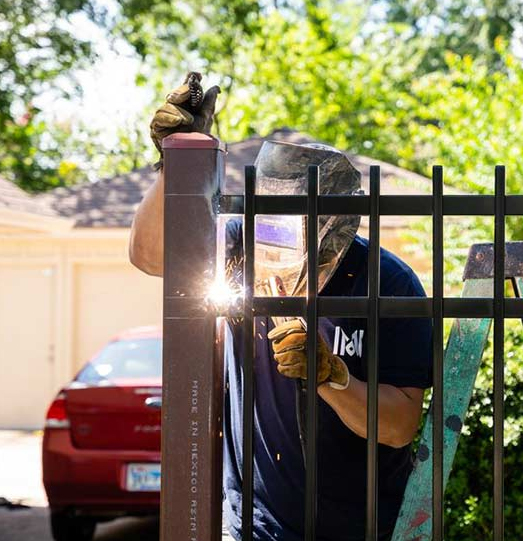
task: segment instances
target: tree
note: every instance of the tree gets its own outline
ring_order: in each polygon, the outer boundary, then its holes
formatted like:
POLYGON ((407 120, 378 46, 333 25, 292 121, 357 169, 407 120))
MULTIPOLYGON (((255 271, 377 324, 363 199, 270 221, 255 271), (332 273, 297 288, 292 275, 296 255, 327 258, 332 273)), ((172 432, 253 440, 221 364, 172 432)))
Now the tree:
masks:
POLYGON ((91 44, 74 36, 67 22, 70 15, 82 9, 92 18, 100 21, 104 13, 86 0, 0 0, 0 64, 1 68, 0 89, 0 173, 29 191, 38 191, 73 181, 75 176, 70 174, 75 164, 67 161, 53 133, 60 135, 61 126, 47 126, 32 100, 43 92, 54 91, 56 95, 67 96, 79 91, 70 76, 72 69, 84 65, 95 57, 91 44), (67 84, 58 84, 60 80, 67 79, 67 84))
POLYGON ((449 1, 425 0, 387 0, 384 5, 386 10, 386 20, 391 23, 406 26, 412 38, 431 36, 431 45, 427 50, 424 60, 421 66, 424 73, 447 67, 445 60, 445 52, 450 51, 462 56, 467 55, 485 60, 490 68, 497 68, 501 65, 499 55, 496 50, 495 41, 499 37, 510 43, 518 26, 523 23, 523 2, 519 0, 453 0, 449 1))
POLYGON ((412 69, 417 66, 418 55, 413 53, 413 43, 401 48, 401 37, 388 26, 381 25, 371 40, 363 40, 358 30, 367 18, 367 8, 352 2, 339 3, 334 0, 306 0, 302 2, 276 2, 272 5, 255 0, 230 2, 222 0, 210 4, 199 0, 189 3, 157 0, 152 4, 134 0, 121 0, 121 18, 114 30, 129 40, 144 60, 144 71, 139 78, 140 84, 153 84, 160 95, 189 69, 199 69, 219 80, 223 91, 217 122, 218 134, 229 140, 235 140, 256 132, 263 134, 276 127, 287 125, 308 131, 337 144, 357 147, 361 142, 375 139, 374 134, 381 126, 373 121, 382 117, 376 107, 383 109, 394 104, 395 96, 412 74, 412 69), (358 137, 353 136, 354 130, 358 130, 358 137), (368 96, 369 81, 372 94, 368 96))

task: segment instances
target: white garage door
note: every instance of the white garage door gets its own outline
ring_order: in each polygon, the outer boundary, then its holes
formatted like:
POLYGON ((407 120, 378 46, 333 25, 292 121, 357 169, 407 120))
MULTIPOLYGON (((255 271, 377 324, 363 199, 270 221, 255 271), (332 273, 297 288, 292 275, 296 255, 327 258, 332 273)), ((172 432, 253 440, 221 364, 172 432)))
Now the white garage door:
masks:
POLYGON ((46 410, 55 391, 53 387, 53 370, 54 299, 55 277, 54 267, 49 266, 0 266, 0 428, 42 428, 46 410))
POLYGON ((76 370, 115 334, 131 327, 146 325, 160 325, 162 320, 162 280, 142 273, 129 264, 77 264, 75 268, 75 328, 73 365, 76 370))

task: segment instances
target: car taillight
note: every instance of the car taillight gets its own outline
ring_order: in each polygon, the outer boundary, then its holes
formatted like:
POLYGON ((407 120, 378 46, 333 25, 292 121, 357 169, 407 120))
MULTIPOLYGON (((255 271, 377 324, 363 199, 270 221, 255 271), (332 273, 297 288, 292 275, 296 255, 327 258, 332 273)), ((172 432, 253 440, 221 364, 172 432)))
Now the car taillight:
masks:
POLYGON ((69 420, 67 416, 66 407, 66 396, 65 392, 60 392, 56 397, 50 406, 47 413, 45 423, 45 428, 69 428, 70 424, 69 420))

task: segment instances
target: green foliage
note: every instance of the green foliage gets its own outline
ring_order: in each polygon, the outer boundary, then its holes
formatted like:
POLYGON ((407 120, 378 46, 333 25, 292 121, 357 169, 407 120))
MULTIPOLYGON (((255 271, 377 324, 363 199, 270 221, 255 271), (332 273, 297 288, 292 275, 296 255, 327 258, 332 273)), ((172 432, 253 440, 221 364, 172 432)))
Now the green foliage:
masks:
MULTIPOLYGON (((493 433, 492 426, 493 400, 492 343, 489 342, 479 374, 461 439, 459 445, 446 493, 446 538, 464 541, 473 541, 484 538, 491 538, 493 529, 492 497, 493 475, 493 433)), ((506 382, 505 421, 505 540, 514 541, 523 538, 523 522, 521 518, 521 507, 523 503, 523 477, 521 473, 521 454, 523 450, 523 343, 521 321, 507 321, 505 378, 506 382)))
POLYGON ((14 180, 23 188, 33 191, 39 191, 76 180, 58 143, 60 126, 46 126, 33 102, 35 97, 52 88, 61 95, 69 96, 71 91, 55 83, 73 68, 81 66, 93 57, 90 43, 78 39, 67 29, 66 20, 71 13, 87 5, 87 1, 75 0, 0 0, 0 174, 14 180))
POLYGON ((493 188, 493 166, 501 162, 508 167, 508 191, 517 192, 522 166, 517 158, 521 153, 522 111, 517 102, 523 91, 523 66, 508 50, 506 41, 500 38, 493 41, 498 61, 494 66, 488 55, 464 56, 441 49, 443 64, 436 70, 427 71, 426 58, 435 45, 435 37, 424 37, 413 32, 410 24, 375 23, 371 30, 362 30, 369 15, 368 9, 349 2, 341 4, 329 1, 296 3, 278 10, 248 2, 242 11, 234 10, 234 3, 224 6, 219 2, 210 7, 157 0, 149 11, 137 0, 123 2, 125 21, 119 27, 146 58, 156 59, 140 77, 142 81, 153 81, 161 94, 195 62, 221 80, 224 92, 220 97, 221 106, 217 118, 217 132, 224 140, 234 141, 256 134, 266 135, 276 128, 285 126, 304 131, 339 147, 385 160, 428 175, 434 162, 445 164, 446 183, 463 190, 487 193, 493 188), (148 48, 136 44, 142 37, 148 44, 148 48))
POLYGON ((183 1, 157 0, 148 3, 141 0, 120 0, 121 16, 114 29, 117 34, 124 37, 144 60, 144 73, 139 76, 139 81, 146 81, 156 89, 158 95, 165 95, 166 88, 178 83, 182 74, 195 69, 208 73, 218 73, 227 94, 232 88, 232 82, 235 74, 234 61, 237 49, 248 46, 248 39, 256 35, 259 30, 258 18, 261 8, 258 0, 217 0, 209 3, 204 0, 183 1))
POLYGON ((434 36, 420 66, 424 73, 447 68, 445 57, 447 50, 462 56, 470 55, 476 58, 483 58, 491 68, 499 68, 500 55, 495 46, 496 38, 501 37, 510 42, 516 29, 523 21, 523 3, 519 0, 454 0, 450 2, 443 2, 419 0, 387 0, 386 5, 386 19, 393 24, 400 24, 408 28, 410 36, 414 39, 423 35, 434 36))
POLYGON ((354 6, 335 21, 323 22, 320 33, 314 22, 273 12, 266 15, 261 33, 248 50, 238 52, 235 62, 237 67, 236 88, 221 116, 225 138, 236 139, 255 133, 266 134, 276 127, 284 125, 308 132, 321 139, 354 152, 371 153, 376 157, 404 144, 395 128, 404 116, 401 99, 403 92, 418 68, 420 56, 416 51, 403 46, 399 35, 385 32, 372 43, 358 43, 357 26, 365 19, 365 12, 354 6), (391 56, 392 41, 395 47, 395 54, 391 56))
POLYGON ((289 126, 351 151, 366 154, 427 174, 435 161, 445 164, 448 184, 484 193, 492 187, 492 169, 497 162, 508 165, 509 190, 515 189, 522 167, 516 159, 521 153, 521 109, 517 103, 522 90, 522 64, 507 49, 515 22, 521 19, 520 0, 500 0, 493 3, 477 0, 471 4, 422 2, 415 0, 390 0, 386 5, 386 23, 369 10, 369 4, 325 0, 276 3, 258 2, 186 2, 123 0, 121 19, 117 28, 148 62, 138 79, 154 84, 160 95, 192 66, 218 77, 223 87, 216 129, 221 137, 231 142, 257 133, 265 135, 277 127, 289 126), (435 64, 427 63, 427 58, 433 59, 438 55, 435 64))
MULTIPOLYGON (((516 179, 521 167, 516 160, 521 148, 517 135, 522 125, 516 97, 521 94, 521 65, 507 50, 516 23, 521 17, 520 0, 474 0, 472 4, 423 2, 415 0, 391 0, 376 12, 372 4, 331 0, 266 1, 256 0, 177 1, 163 0, 120 0, 112 31, 115 36, 124 37, 144 60, 136 83, 155 89, 157 98, 147 113, 189 69, 200 69, 222 85, 215 131, 230 142, 257 133, 264 135, 283 125, 302 130, 337 146, 386 160, 426 174, 435 159, 447 166, 447 181, 466 189, 488 189, 494 160, 509 165, 509 179, 516 179), (507 132, 512 144, 503 144, 507 132)), ((61 127, 45 125, 30 101, 45 88, 55 85, 56 77, 92 58, 90 44, 75 39, 64 24, 70 14, 82 9, 100 24, 107 22, 95 0, 16 0, 7 10, 7 0, 0 0, 0 22, 7 30, 0 39, 0 56, 6 69, 0 82, 0 170, 28 189, 39 190, 73 180, 62 176, 61 160, 70 161, 57 147, 54 135, 61 127)), ((148 143, 132 151, 144 153, 148 143)), ((122 152, 122 165, 131 163, 122 152)))
POLYGON ((436 160, 446 165, 447 182, 465 190, 480 193, 493 193, 493 167, 499 163, 507 165, 507 190, 517 194, 520 190, 523 167, 519 159, 522 150, 520 134, 523 129, 523 114, 518 102, 523 90, 523 64, 508 52, 503 41, 499 39, 496 45, 503 65, 501 70, 489 71, 485 61, 448 53, 445 58, 450 72, 434 72, 416 79, 411 86, 411 104, 416 112, 406 123, 406 134, 411 142, 409 151, 399 151, 399 163, 411 163, 417 155, 417 170, 425 170, 436 160))

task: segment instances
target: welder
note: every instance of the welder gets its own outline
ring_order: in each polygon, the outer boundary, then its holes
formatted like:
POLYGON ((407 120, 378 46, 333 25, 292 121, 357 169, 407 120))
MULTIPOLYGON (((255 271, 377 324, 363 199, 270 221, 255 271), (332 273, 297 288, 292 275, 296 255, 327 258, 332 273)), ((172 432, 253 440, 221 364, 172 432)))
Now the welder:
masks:
MULTIPOLYGON (((317 355, 318 371, 318 493, 317 540, 322 541, 363 541, 365 528, 367 397, 367 324, 364 318, 320 318, 317 355)), ((305 468, 296 416, 296 380, 306 380, 306 325, 297 318, 277 324, 266 318, 256 318, 254 453, 254 539, 262 541, 303 541, 305 468)), ((378 528, 380 541, 390 540, 412 464, 411 443, 417 431, 421 415, 424 390, 431 386, 431 322, 422 318, 386 318, 379 322, 378 453, 378 528)), ((358 193, 360 176, 344 154, 327 145, 296 145, 267 141, 257 157, 256 191, 261 194, 305 194, 308 164, 317 164, 320 169, 320 193, 358 193)), ((319 291, 323 296, 367 296, 369 241, 357 235, 359 216, 322 217, 319 222, 319 291)), ((241 325, 229 324, 224 342, 226 387, 224 423, 224 514, 230 533, 237 541, 241 539, 242 394, 241 325)), ((270 217, 256 227, 257 284, 276 275, 289 295, 304 295, 306 251, 303 219, 270 217)), ((215 86, 204 94, 196 90, 201 78, 189 75, 184 85, 172 92, 151 123, 151 137, 161 151, 161 138, 176 131, 210 131, 218 90, 215 86)), ((159 175, 137 210, 132 230, 130 249, 131 261, 143 271, 161 277, 163 270, 163 173, 160 160, 159 175)), ((425 296, 422 285, 412 269, 392 253, 380 249, 380 295, 385 296, 425 296)), ((226 231, 228 255, 240 261, 242 250, 242 221, 230 220, 226 231)))

